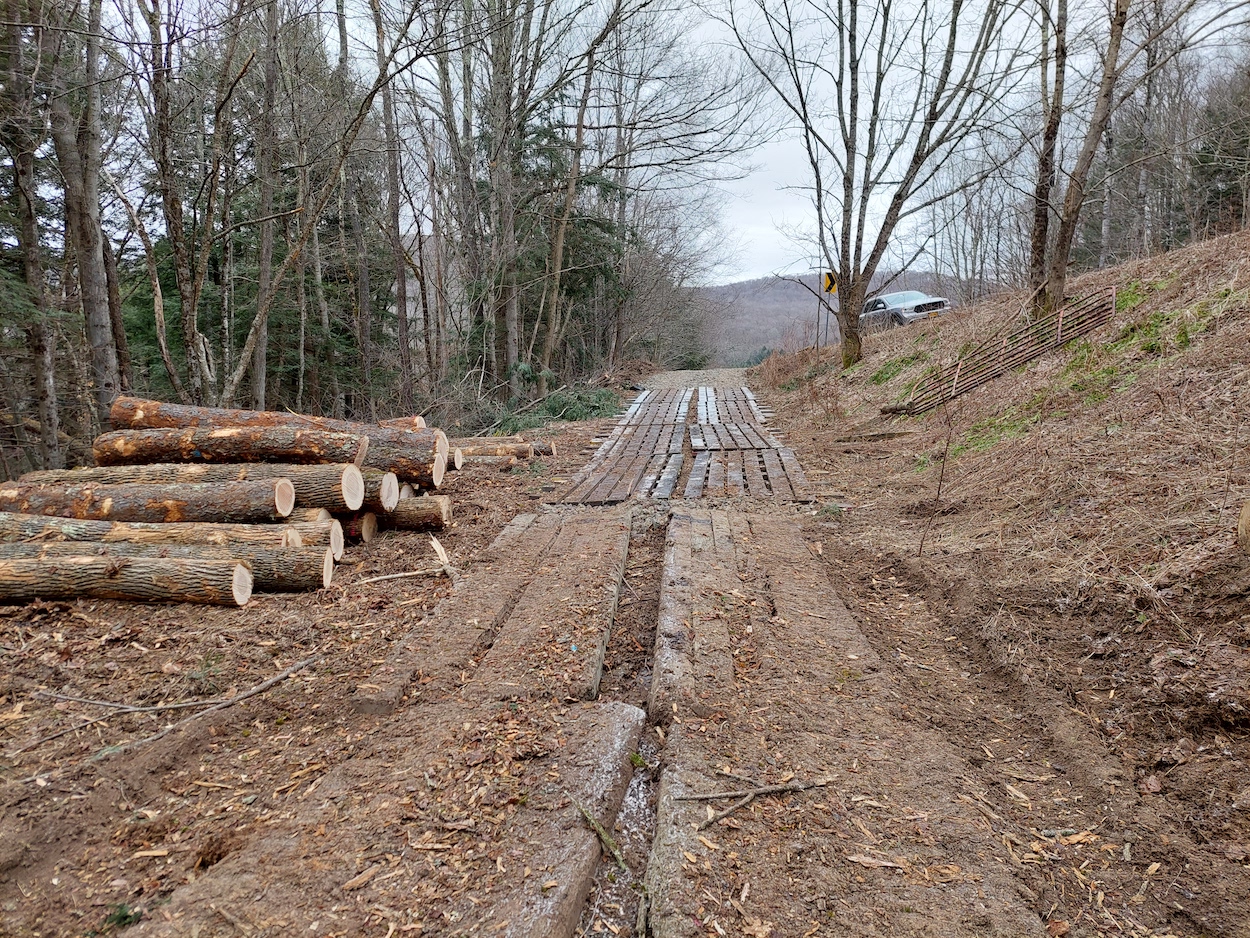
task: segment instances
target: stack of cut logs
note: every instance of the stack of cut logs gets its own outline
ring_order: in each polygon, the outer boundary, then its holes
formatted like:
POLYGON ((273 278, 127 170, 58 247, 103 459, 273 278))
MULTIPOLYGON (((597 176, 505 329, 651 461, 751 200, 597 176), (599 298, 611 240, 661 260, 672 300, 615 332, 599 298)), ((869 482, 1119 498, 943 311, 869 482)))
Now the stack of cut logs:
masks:
POLYGON ((444 432, 426 426, 420 416, 371 424, 286 413, 233 410, 170 404, 120 396, 109 414, 114 430, 98 437, 92 446, 97 468, 34 472, 0 486, 0 602, 86 597, 244 605, 254 591, 296 591, 328 587, 347 538, 370 540, 381 526, 402 529, 443 528, 450 520, 450 499, 430 493, 442 483, 450 450, 444 432))

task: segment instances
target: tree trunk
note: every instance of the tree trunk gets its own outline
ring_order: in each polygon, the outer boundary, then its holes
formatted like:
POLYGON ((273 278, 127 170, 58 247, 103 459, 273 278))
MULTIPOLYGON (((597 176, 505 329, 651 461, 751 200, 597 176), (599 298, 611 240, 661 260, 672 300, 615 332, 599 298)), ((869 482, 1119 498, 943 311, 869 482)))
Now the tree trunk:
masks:
POLYGON ((1029 283, 1037 298, 1041 297, 1046 278, 1051 212, 1051 197, 1056 183, 1058 138, 1064 106, 1067 50, 1066 37, 1067 15, 1067 0, 1059 0, 1054 22, 1053 89, 1048 78, 1052 60, 1049 31, 1050 23, 1048 10, 1043 14, 1042 27, 1043 58, 1041 62, 1042 78, 1043 129, 1033 196, 1033 214, 1030 241, 1029 283))
POLYGON ((113 466, 71 470, 33 472, 24 474, 18 481, 28 483, 82 484, 87 483, 119 484, 130 483, 162 484, 183 483, 220 483, 284 478, 294 486, 295 505, 302 507, 313 506, 342 511, 359 509, 366 496, 366 485, 360 469, 352 464, 319 464, 309 465, 266 463, 212 464, 158 463, 145 465, 113 466))
POLYGON ((134 385, 133 367, 125 331, 122 307, 120 277, 117 267, 117 259, 108 236, 103 236, 101 240, 107 284, 108 301, 113 343, 117 353, 120 379, 119 388, 120 393, 129 393, 134 385))
POLYGON ((256 169, 260 189, 259 196, 260 231, 259 236, 257 315, 262 318, 253 354, 252 373, 252 400, 254 409, 264 410, 266 406, 268 313, 271 303, 274 232, 274 167, 277 145, 275 120, 277 70, 278 15, 277 0, 269 0, 266 7, 266 34, 262 110, 257 141, 256 169))
MULTIPOLYGON (((99 165, 99 132, 97 124, 94 135, 88 130, 86 153, 80 148, 76 123, 69 109, 67 93, 60 87, 52 96, 50 125, 63 181, 64 205, 67 227, 71 230, 80 300, 85 320, 96 420, 106 427, 108 408, 120 389, 120 377, 109 312, 107 282, 101 240, 98 181, 99 165), (94 185, 88 183, 93 170, 96 176, 94 185)), ((89 104, 88 123, 91 119, 89 104)))
POLYGON ((296 522, 289 525, 300 538, 304 546, 328 546, 331 550, 336 561, 342 558, 344 551, 345 539, 341 523, 335 519, 312 522, 296 522))
POLYGON ((274 427, 238 427, 223 429, 167 429, 121 430, 100 435, 93 443, 93 453, 98 466, 157 462, 227 462, 350 463, 361 466, 369 446, 369 436, 278 426, 274 427))
POLYGON ((212 561, 229 561, 249 566, 254 579, 254 589, 261 592, 290 592, 309 591, 329 587, 333 576, 334 562, 332 551, 327 547, 274 548, 243 544, 225 546, 81 542, 43 542, 39 543, 0 543, 0 560, 27 559, 52 560, 69 557, 104 557, 122 561, 126 558, 140 558, 212 561))
POLYGON ((359 512, 350 514, 339 515, 337 519, 341 525, 344 536, 349 539, 367 543, 371 542, 376 536, 378 529, 378 519, 376 514, 372 512, 359 512))
POLYGON ((363 476, 365 492, 362 504, 354 507, 377 513, 386 513, 392 511, 399 500, 400 488, 397 476, 393 473, 374 469, 366 469, 363 476))
POLYGON ((164 601, 243 606, 250 599, 254 579, 247 567, 233 561, 207 561, 181 559, 94 557, 12 560, 0 560, 0 601, 10 603, 36 600, 91 598, 160 602, 164 601))
POLYGON ((380 518, 386 528, 402 530, 421 530, 432 529, 441 530, 451 523, 451 499, 447 496, 436 495, 423 497, 401 499, 391 512, 380 518))
POLYGON ((0 512, 0 542, 14 542, 32 540, 100 541, 105 543, 122 542, 159 544, 216 544, 251 543, 276 547, 296 547, 304 545, 296 525, 273 525, 194 523, 131 523, 75 519, 18 513, 0 512))
POLYGON ((294 488, 286 478, 223 483, 91 483, 75 484, 6 483, 0 486, 0 512, 53 515, 79 519, 153 523, 186 522, 264 523, 280 521, 291 513, 295 500, 294 488))
MULTIPOLYGON (((391 247, 394 265, 401 406, 410 411, 414 406, 414 387, 408 316, 406 251, 400 221, 400 165, 398 133, 392 85, 389 81, 382 88, 384 130, 386 146, 387 198, 386 206, 387 232, 391 247)), ((385 71, 385 37, 379 0, 370 0, 376 35, 378 68, 380 73, 385 71)))
POLYGON ((1064 301, 1067 272, 1071 251, 1085 197, 1085 190, 1098 145, 1110 121, 1114 88, 1119 75, 1119 57, 1130 0, 1115 0, 1101 78, 1093 113, 1076 161, 1071 171, 1059 221, 1059 227, 1048 265, 1044 309, 1056 309, 1064 301))

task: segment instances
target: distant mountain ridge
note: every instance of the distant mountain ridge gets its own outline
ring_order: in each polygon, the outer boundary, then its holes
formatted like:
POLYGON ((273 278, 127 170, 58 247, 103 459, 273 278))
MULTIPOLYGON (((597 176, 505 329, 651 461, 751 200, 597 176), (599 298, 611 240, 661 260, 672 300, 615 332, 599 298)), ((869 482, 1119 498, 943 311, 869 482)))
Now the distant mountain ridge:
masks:
MULTIPOLYGON (((794 277, 772 276, 697 289, 702 302, 713 312, 706 331, 713 364, 724 366, 738 366, 758 360, 763 350, 793 350, 815 344, 819 305, 815 291, 820 289, 822 274, 813 273, 794 277)), ((896 275, 892 272, 880 273, 873 284, 888 284, 891 291, 913 289, 944 296, 939 278, 929 272, 907 271, 896 275)), ((820 318, 820 344, 839 342, 840 338, 836 318, 820 318)))

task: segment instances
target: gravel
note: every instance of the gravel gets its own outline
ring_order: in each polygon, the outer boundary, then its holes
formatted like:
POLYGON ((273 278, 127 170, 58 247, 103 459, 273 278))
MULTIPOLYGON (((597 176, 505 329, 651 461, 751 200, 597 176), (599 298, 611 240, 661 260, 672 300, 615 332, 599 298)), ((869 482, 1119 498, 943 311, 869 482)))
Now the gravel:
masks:
POLYGON ((661 372, 646 378, 642 383, 646 389, 662 390, 704 386, 713 387, 739 387, 747 385, 746 368, 722 368, 715 369, 661 372))

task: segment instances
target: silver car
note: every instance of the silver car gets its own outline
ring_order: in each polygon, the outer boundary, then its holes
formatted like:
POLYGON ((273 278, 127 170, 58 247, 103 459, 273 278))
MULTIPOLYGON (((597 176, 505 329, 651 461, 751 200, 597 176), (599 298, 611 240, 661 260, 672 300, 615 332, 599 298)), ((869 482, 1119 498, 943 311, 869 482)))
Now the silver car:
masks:
POLYGON ((902 291, 877 296, 867 301, 860 315, 860 329, 878 330, 911 323, 925 318, 941 316, 950 311, 951 307, 947 298, 931 296, 919 291, 902 291))

